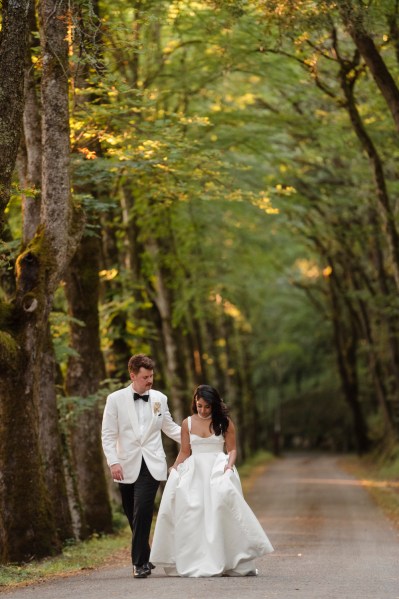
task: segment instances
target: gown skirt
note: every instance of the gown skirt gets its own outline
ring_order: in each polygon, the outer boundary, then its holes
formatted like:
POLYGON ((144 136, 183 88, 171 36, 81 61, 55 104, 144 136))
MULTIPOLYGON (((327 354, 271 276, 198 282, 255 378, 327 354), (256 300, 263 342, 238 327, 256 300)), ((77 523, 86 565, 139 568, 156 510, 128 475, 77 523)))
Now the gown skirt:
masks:
POLYGON ((187 577, 236 576, 254 575, 256 571, 253 559, 274 551, 273 547, 253 512, 244 499, 240 480, 236 469, 223 471, 229 457, 223 451, 224 441, 223 437, 214 435, 204 438, 190 433, 191 456, 171 472, 164 490, 156 523, 150 557, 150 562, 163 567, 167 575, 187 577))

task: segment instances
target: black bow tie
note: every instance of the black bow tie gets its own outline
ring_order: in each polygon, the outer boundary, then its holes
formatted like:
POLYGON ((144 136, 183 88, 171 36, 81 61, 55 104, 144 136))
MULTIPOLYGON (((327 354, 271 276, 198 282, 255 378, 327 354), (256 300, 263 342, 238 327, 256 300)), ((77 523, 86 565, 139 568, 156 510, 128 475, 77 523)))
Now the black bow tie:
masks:
POLYGON ((149 395, 141 395, 135 392, 134 393, 134 400, 142 399, 143 401, 148 402, 149 398, 149 395))

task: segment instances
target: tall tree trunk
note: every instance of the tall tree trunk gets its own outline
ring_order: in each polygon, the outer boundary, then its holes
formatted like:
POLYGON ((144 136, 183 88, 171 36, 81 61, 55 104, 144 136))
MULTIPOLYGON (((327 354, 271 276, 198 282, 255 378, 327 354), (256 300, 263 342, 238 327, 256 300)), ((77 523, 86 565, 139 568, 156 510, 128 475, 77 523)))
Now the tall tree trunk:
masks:
POLYGON ((213 375, 211 380, 208 381, 208 384, 212 385, 218 389, 222 396, 225 394, 225 374, 226 374, 221 355, 220 341, 223 339, 221 329, 220 320, 215 313, 214 315, 208 316, 204 323, 204 327, 205 333, 209 342, 209 350, 208 359, 212 364, 213 375))
MULTIPOLYGON (((338 241, 344 252, 340 261, 344 274, 344 284, 340 286, 340 295, 346 297, 350 318, 353 323, 357 322, 360 334, 364 337, 368 344, 368 355, 371 374, 375 389, 375 394, 385 425, 385 434, 393 435, 393 427, 388 388, 390 387, 396 394, 397 377, 395 359, 396 333, 395 335, 396 323, 388 314, 384 314, 379 317, 386 323, 387 334, 389 339, 390 359, 386 359, 384 353, 378 349, 380 344, 374 337, 372 319, 369 306, 379 302, 375 296, 378 294, 368 273, 368 269, 363 266, 354 255, 351 244, 352 238, 347 238, 344 222, 338 228, 338 241), (361 296, 365 289, 369 292, 371 301, 364 301, 361 296), (356 300, 349 297, 348 290, 354 290, 356 300)), ((372 238, 371 255, 376 268, 377 278, 380 285, 380 292, 388 304, 395 300, 392 295, 393 289, 389 290, 389 278, 385 271, 383 257, 380 245, 381 234, 378 228, 380 224, 378 214, 374 208, 370 212, 369 224, 374 234, 372 238)), ((377 329, 383 329, 380 321, 377 329)))
MULTIPOLYGON (((255 429, 248 430, 249 421, 253 415, 245 412, 248 394, 247 395, 248 388, 243 382, 240 370, 241 348, 241 341, 237 333, 234 322, 228 318, 226 314, 222 313, 220 325, 222 334, 225 341, 225 390, 224 399, 231 410, 231 414, 237 428, 237 447, 239 460, 245 460, 247 456, 248 440, 248 435, 255 435, 255 429)), ((252 404, 250 410, 254 409, 252 404)))
POLYGON ((23 194, 23 245, 28 244, 33 238, 40 223, 42 163, 41 132, 41 119, 37 87, 34 74, 34 68, 31 55, 31 50, 37 42, 32 34, 37 32, 35 9, 35 3, 31 2, 29 9, 30 35, 30 43, 26 53, 25 70, 25 102, 23 118, 23 127, 25 146, 26 165, 23 172, 19 171, 19 177, 22 187, 29 190, 29 195, 23 194))
POLYGON ((48 321, 41 350, 40 371, 35 400, 38 406, 39 416, 39 435, 43 466, 46 476, 45 483, 59 539, 63 541, 74 537, 68 498, 67 486, 65 477, 63 451, 57 406, 56 381, 56 363, 50 328, 48 321))
MULTIPOLYGON (((41 93, 43 110, 42 117, 42 147, 43 151, 42 168, 42 191, 41 222, 45 224, 45 232, 53 252, 53 257, 56 267, 49 274, 50 279, 49 283, 53 291, 56 287, 68 261, 68 236, 72 219, 72 208, 70 194, 70 146, 68 84, 68 47, 67 43, 69 6, 67 0, 42 0, 40 6, 40 31, 42 51, 43 69, 41 93)), ((52 302, 51 296, 48 303, 52 302)))
POLYGON ((346 101, 346 107, 355 133, 360 143, 362 148, 367 153, 374 176, 377 202, 384 222, 387 241, 390 251, 395 282, 398 290, 399 288, 399 237, 386 183, 382 160, 372 140, 366 130, 356 105, 354 94, 354 87, 355 79, 350 76, 350 72, 355 70, 357 65, 357 57, 351 62, 344 60, 340 56, 336 39, 335 37, 334 44, 340 67, 340 79, 341 85, 346 101))
POLYGON ((190 355, 190 362, 188 367, 191 371, 193 375, 193 381, 194 385, 201 384, 206 378, 205 373, 204 358, 203 360, 204 353, 203 349, 200 329, 198 321, 195 317, 193 319, 192 306, 188 305, 186 311, 185 316, 186 324, 188 331, 190 355))
MULTIPOLYGON (((394 390, 393 397, 391 401, 392 405, 391 412, 395 410, 399 404, 399 363, 398 320, 396 316, 396 308, 397 296, 390 276, 386 271, 381 248, 378 242, 378 235, 376 230, 378 226, 378 220, 377 215, 371 214, 370 224, 376 232, 373 237, 374 241, 372 251, 372 258, 376 269, 380 292, 389 306, 394 305, 384 312, 383 317, 386 323, 389 347, 390 351, 390 378, 393 384, 394 390)), ((396 426, 396 434, 399 433, 397 424, 396 426)))
MULTIPOLYGON (((338 260, 336 264, 321 238, 311 236, 311 239, 325 262, 331 269, 331 274, 328 278, 328 290, 331 308, 331 318, 333 327, 335 351, 343 396, 351 412, 357 452, 362 455, 371 447, 367 432, 367 426, 359 399, 359 389, 357 369, 357 356, 358 338, 357 323, 358 317, 347 297, 347 290, 341 286, 340 279, 338 275, 338 260)), ((309 222, 313 221, 308 217, 309 222)))
POLYGON ((399 63, 399 37, 398 14, 398 6, 397 1, 392 8, 392 13, 387 15, 387 22, 389 27, 390 37, 393 43, 395 51, 396 59, 397 63, 399 63))
POLYGON ((179 423, 185 416, 184 411, 185 405, 183 397, 183 391, 180 378, 178 372, 178 348, 174 336, 172 324, 172 310, 170 292, 167 287, 163 271, 158 265, 160 250, 155 239, 147 240, 146 248, 152 258, 155 271, 154 284, 154 289, 151 293, 161 319, 162 333, 166 359, 166 383, 170 393, 171 405, 173 409, 173 416, 179 423))
POLYGON ((16 340, 8 349, 8 356, 2 355, 2 367, 0 371, 2 379, 1 389, 0 462, 0 563, 17 562, 47 555, 59 548, 54 518, 51 512, 46 490, 39 447, 38 426, 38 413, 35 405, 31 400, 31 390, 23 387, 27 380, 20 374, 32 364, 19 349, 16 340), (14 354, 11 360, 11 349, 14 354))
POLYGON ((374 383, 375 392, 377 399, 377 405, 380 406, 386 428, 386 433, 391 428, 387 403, 387 393, 384 378, 384 370, 376 350, 376 344, 373 335, 369 312, 366 304, 361 298, 361 287, 357 282, 353 272, 351 273, 352 283, 354 289, 359 292, 359 298, 357 302, 359 309, 359 316, 362 327, 362 332, 368 344, 368 352, 371 376, 374 383))
POLYGON ((329 279, 329 283, 332 311, 332 318, 335 344, 338 366, 344 397, 352 413, 353 424, 358 453, 363 454, 369 449, 370 445, 367 433, 367 428, 359 400, 359 389, 357 371, 357 336, 353 322, 349 328, 343 326, 343 316, 335 287, 334 274, 329 279))
MULTIPOLYGON (((69 357, 66 380, 66 391, 69 396, 76 396, 68 423, 71 459, 76 479, 77 503, 80 508, 74 513, 81 518, 78 526, 81 539, 95 532, 110 532, 112 528, 112 516, 108 495, 100 433, 101 424, 97 396, 101 383, 105 378, 105 365, 100 343, 99 324, 99 281, 100 237, 87 234, 82 237, 78 250, 69 265, 66 277, 66 293, 70 323, 71 344, 76 355, 69 357)), ((73 84, 78 93, 74 97, 76 107, 82 109, 86 103, 95 102, 99 97, 87 90, 92 69, 103 71, 100 20, 98 2, 94 1, 87 6, 83 4, 74 6, 75 17, 81 25, 74 30, 74 37, 71 49, 81 61, 74 61, 73 84)), ((96 200, 107 194, 105 189, 100 194, 91 181, 89 186, 77 182, 74 187, 75 193, 91 194, 96 200)), ((95 149, 97 158, 102 156, 102 147, 97 137, 88 140, 84 135, 83 144, 95 149)), ((96 216, 92 215, 90 224, 99 230, 96 216)))
MULTIPOLYGON (((15 304, 9 311, 11 318, 5 332, 7 340, 7 362, 13 355, 13 366, 1 386, 0 471, 0 544, 2 561, 17 561, 47 555, 60 547, 55 517, 46 487, 46 475, 39 440, 39 404, 43 370, 42 357, 46 352, 48 321, 54 293, 68 261, 75 250, 82 228, 77 215, 72 224, 71 214, 69 170, 68 60, 67 33, 67 1, 43 0, 41 6, 41 37, 43 58, 42 96, 43 118, 43 172, 41 226, 32 241, 17 260, 17 288, 15 304)), ((62 497, 65 488, 59 487, 57 496, 62 497)), ((54 379, 47 384, 54 385, 54 379)))
POLYGON ((4 212, 10 197, 11 178, 15 166, 21 133, 23 108, 24 104, 24 70, 28 28, 28 14, 29 0, 15 0, 11 1, 4 1, 1 14, 2 22, 2 28, 0 36, 0 236, 4 227, 4 212))
MULTIPOLYGON (((99 240, 95 237, 84 236, 79 248, 70 264, 66 280, 66 292, 69 308, 69 314, 74 318, 71 322, 71 344, 78 354, 69 359, 66 382, 66 388, 68 395, 84 398, 89 398, 97 393, 101 382, 105 377, 104 359, 100 348, 98 302, 99 292, 99 240)), ((83 518, 80 535, 83 538, 95 532, 110 532, 112 528, 112 518, 103 463, 100 433, 100 417, 97 400, 90 400, 89 405, 83 407, 80 401, 75 404, 70 427, 70 436, 74 468, 77 478, 77 486, 82 506, 83 518)))
MULTIPOLYGON (((46 331, 46 336, 43 340, 40 383, 37 390, 35 399, 37 403, 39 416, 39 436, 43 460, 43 464, 46 474, 46 483, 58 534, 61 539, 71 538, 73 533, 63 468, 63 461, 58 418, 56 391, 54 383, 56 367, 50 329, 47 324, 46 331)), ((20 183, 24 189, 30 188, 34 195, 24 195, 22 208, 23 214, 23 242, 25 246, 33 239, 40 223, 42 162, 41 133, 41 118, 33 65, 31 57, 31 49, 36 43, 32 34, 37 32, 35 9, 35 4, 31 3, 29 13, 31 36, 26 58, 25 75, 25 106, 23 115, 25 150, 24 154, 25 160, 24 168, 19 168, 19 175, 20 183)))
POLYGON ((338 5, 343 21, 356 46, 369 69, 378 87, 381 92, 392 115, 397 130, 399 133, 399 89, 387 66, 377 48, 372 37, 367 31, 364 24, 364 17, 365 11, 363 3, 359 2, 357 7, 352 0, 339 0, 338 5))
MULTIPOLYGON (((1 315, 0 352, 1 356, 0 419, 0 562, 19 561, 35 555, 46 555, 57 546, 55 526, 46 494, 38 437, 38 407, 32 399, 32 374, 30 370, 32 356, 24 329, 29 326, 30 313, 26 314, 20 305, 8 306, 2 302, 1 315)), ((2 28, 0 40, 0 233, 4 224, 4 211, 9 199, 11 178, 15 163, 20 139, 23 109, 24 70, 28 27, 28 1, 3 3, 2 16, 2 28)), ((32 279, 26 286, 32 288, 32 279)))

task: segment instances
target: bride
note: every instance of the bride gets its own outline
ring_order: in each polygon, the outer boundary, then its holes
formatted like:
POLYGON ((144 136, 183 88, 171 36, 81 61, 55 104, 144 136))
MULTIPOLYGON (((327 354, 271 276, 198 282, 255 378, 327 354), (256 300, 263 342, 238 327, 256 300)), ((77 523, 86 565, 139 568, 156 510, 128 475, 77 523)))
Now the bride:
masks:
POLYGON ((181 449, 172 468, 164 490, 155 528, 150 560, 154 564, 162 566, 167 574, 188 577, 231 576, 248 576, 257 574, 253 559, 273 551, 273 547, 254 514, 244 499, 238 473, 234 465, 237 456, 234 424, 229 417, 227 408, 216 389, 208 385, 200 385, 195 391, 192 406, 192 415, 182 422, 181 449), (227 454, 223 451, 225 446, 227 454))

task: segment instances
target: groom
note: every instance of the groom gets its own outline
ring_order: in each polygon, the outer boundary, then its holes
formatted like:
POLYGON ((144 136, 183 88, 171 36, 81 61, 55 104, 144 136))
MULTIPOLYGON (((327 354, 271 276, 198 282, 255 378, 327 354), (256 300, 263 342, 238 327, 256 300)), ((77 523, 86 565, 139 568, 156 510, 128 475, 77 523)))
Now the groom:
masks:
POLYGON ((174 440, 180 443, 180 427, 173 420, 169 411, 166 396, 160 392, 152 389, 154 364, 151 358, 141 353, 130 357, 128 366, 131 382, 128 387, 121 389, 110 394, 107 399, 103 417, 102 432, 102 445, 112 477, 119 485, 123 508, 132 530, 132 546, 131 550, 134 578, 146 578, 154 567, 149 561, 150 550, 149 539, 155 499, 160 480, 167 480, 167 466, 161 436, 161 431, 174 440))

